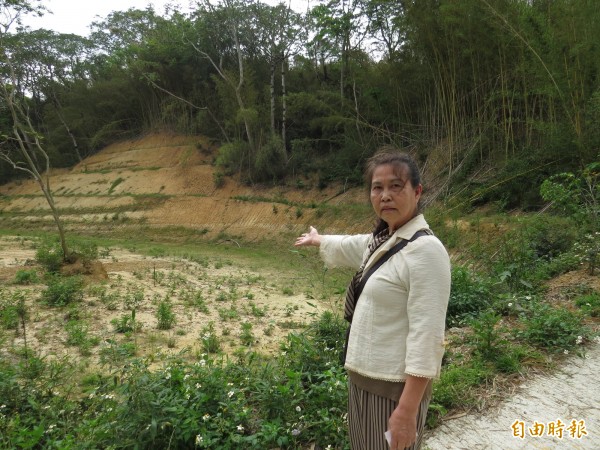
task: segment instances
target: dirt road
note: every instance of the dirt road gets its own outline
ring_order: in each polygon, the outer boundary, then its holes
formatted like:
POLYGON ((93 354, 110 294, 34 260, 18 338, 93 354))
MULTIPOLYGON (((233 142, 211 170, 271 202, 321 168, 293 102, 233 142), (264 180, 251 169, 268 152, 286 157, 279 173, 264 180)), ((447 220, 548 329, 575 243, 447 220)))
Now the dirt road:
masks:
POLYGON ((484 414, 474 413, 449 421, 431 432, 424 445, 424 450, 496 450, 519 449, 576 449, 595 450, 600 449, 600 343, 587 348, 586 358, 571 357, 560 370, 552 375, 534 378, 524 383, 518 393, 484 414))

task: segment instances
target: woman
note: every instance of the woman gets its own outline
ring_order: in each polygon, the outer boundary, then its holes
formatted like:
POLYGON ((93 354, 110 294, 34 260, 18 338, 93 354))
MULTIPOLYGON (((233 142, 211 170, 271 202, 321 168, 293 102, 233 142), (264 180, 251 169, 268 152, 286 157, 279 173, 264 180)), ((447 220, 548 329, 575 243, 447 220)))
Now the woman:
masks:
POLYGON ((322 258, 328 266, 347 266, 359 269, 348 289, 344 316, 351 322, 345 362, 349 381, 349 399, 348 416, 351 447, 356 450, 420 448, 433 379, 439 377, 444 347, 445 316, 450 290, 450 266, 448 254, 439 240, 431 233, 418 205, 422 191, 418 167, 408 155, 387 151, 378 153, 367 162, 365 181, 369 187, 371 203, 379 219, 373 234, 348 236, 322 235, 313 227, 294 242, 296 246, 319 246, 322 258), (384 262, 373 271, 373 267, 382 257, 384 262), (368 277, 364 286, 359 286, 363 277, 368 277), (391 251, 400 244, 401 250, 391 251))

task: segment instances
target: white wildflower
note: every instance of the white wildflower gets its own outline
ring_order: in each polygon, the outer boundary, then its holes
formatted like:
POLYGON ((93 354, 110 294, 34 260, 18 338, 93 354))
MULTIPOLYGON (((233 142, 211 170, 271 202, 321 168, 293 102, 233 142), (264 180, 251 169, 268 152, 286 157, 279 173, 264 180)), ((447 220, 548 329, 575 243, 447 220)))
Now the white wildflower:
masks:
POLYGON ((210 419, 210 416, 207 412, 204 416, 203 414, 202 420, 206 422, 207 421, 210 419))
POLYGON ((199 389, 203 386, 199 383, 196 383, 195 386, 196 389, 199 389))
POLYGON ((195 441, 195 445, 197 446, 201 445, 201 444, 203 441, 203 437, 199 434, 198 436, 197 434, 195 441))
POLYGON ((300 430, 298 429, 293 429, 291 433, 293 437, 294 436, 298 436, 300 434, 300 430))
POLYGON ((240 432, 243 432, 244 430, 244 428, 241 424, 237 426, 237 430, 240 432))
POLYGON ((228 398, 231 398, 234 394, 235 393, 232 389, 231 391, 229 391, 227 395, 228 395, 228 398))
POLYGON ((570 354, 569 353, 569 350, 566 350, 566 349, 562 352, 566 355, 570 354))
POLYGON ((581 336, 577 336, 576 343, 578 345, 582 344, 583 340, 583 337, 581 336))
POLYGON ((296 406, 296 408, 295 408, 297 412, 301 412, 301 407, 300 406, 296 406))
POLYGON ((508 304, 508 307, 512 307, 513 305, 512 301, 511 303, 510 301, 508 304))

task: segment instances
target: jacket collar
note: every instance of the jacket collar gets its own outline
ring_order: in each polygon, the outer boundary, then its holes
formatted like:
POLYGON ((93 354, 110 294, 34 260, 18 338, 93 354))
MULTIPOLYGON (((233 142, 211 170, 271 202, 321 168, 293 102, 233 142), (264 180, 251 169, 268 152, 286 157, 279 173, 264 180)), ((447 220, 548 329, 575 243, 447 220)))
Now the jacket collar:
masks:
POLYGON ((365 272, 370 267, 384 254, 401 240, 404 239, 408 240, 418 231, 424 229, 428 229, 429 227, 422 213, 417 215, 397 230, 394 233, 388 240, 375 251, 364 268, 365 272))

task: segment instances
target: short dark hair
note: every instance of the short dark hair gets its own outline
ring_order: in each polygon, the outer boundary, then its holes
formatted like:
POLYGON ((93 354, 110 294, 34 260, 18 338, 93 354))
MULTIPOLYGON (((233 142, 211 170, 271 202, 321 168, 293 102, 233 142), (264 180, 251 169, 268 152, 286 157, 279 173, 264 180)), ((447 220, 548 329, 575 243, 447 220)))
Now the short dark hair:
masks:
POLYGON ((408 175, 413 187, 417 187, 421 182, 420 172, 416 163, 410 155, 398 151, 391 147, 383 147, 367 160, 364 176, 366 187, 370 190, 372 180, 375 169, 379 166, 384 165, 391 165, 394 169, 395 172, 399 172, 404 168, 408 169, 408 175))
MULTIPOLYGON (((410 155, 399 151, 393 147, 386 146, 379 149, 372 157, 367 160, 364 175, 365 184, 369 192, 370 192, 373 175, 377 167, 384 165, 391 165, 398 176, 404 175, 404 169, 408 169, 408 176, 413 187, 416 188, 421 182, 420 172, 416 163, 410 155)), ((383 219, 379 218, 373 231, 373 236, 388 228, 388 224, 383 219)), ((422 207, 420 200, 417 207, 420 212, 422 207)))

